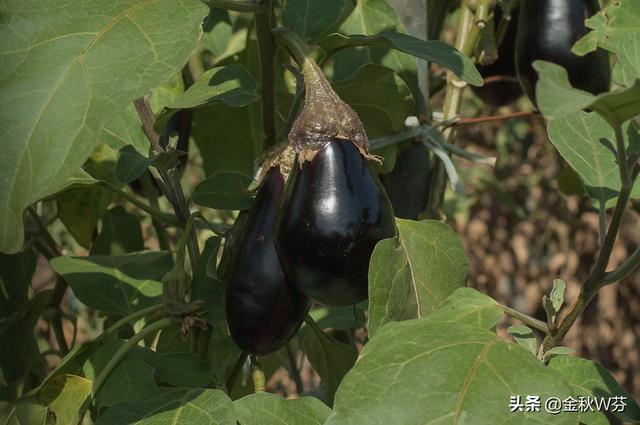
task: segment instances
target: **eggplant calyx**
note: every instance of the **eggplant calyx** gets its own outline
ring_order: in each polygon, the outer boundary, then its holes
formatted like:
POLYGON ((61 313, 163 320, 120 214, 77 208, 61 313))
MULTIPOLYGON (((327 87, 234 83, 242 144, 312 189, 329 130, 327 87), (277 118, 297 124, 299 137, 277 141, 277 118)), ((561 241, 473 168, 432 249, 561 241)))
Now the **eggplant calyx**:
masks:
POLYGON ((306 161, 312 160, 316 153, 330 141, 338 139, 353 143, 367 159, 381 160, 379 158, 368 153, 368 139, 361 121, 355 111, 339 98, 317 64, 308 57, 303 64, 301 72, 304 78, 305 94, 303 107, 292 127, 288 137, 290 144, 298 155, 300 166, 306 161))

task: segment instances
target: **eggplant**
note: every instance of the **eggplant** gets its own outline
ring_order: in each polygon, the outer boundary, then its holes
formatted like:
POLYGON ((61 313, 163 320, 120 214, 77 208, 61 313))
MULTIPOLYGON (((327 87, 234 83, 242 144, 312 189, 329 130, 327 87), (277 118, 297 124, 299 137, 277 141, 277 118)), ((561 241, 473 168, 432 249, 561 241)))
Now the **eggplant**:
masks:
POLYGON ((428 147, 421 143, 413 143, 412 145, 402 150, 397 154, 394 168, 391 172, 381 175, 381 181, 387 193, 396 217, 407 219, 417 220, 421 214, 427 207, 429 191, 429 174, 430 160, 428 147))
POLYGON ((366 299, 368 291, 368 270, 371 254, 377 242, 383 239, 394 237, 396 233, 393 210, 385 191, 357 146, 349 140, 333 139, 325 144, 311 160, 306 161, 300 166, 294 166, 287 184, 283 202, 276 224, 276 246, 286 278, 311 299, 322 304, 337 306, 354 304, 366 299))
POLYGON ((295 334, 301 325, 310 307, 310 300, 289 283, 284 274, 277 255, 274 240, 274 226, 277 210, 283 194, 285 183, 279 167, 275 166, 267 172, 257 192, 254 203, 249 211, 241 211, 226 240, 219 270, 220 278, 226 282, 225 296, 227 321, 231 335, 237 346, 247 353, 255 355, 265 355, 275 351, 288 342, 295 334))
POLYGON ((532 102, 537 105, 535 98, 535 87, 538 77, 537 72, 532 68, 532 63, 537 60, 544 60, 563 66, 567 71, 570 82, 576 88, 597 94, 608 91, 610 86, 610 67, 608 53, 600 48, 581 57, 571 53, 571 47, 588 32, 584 20, 598 12, 599 8, 597 0, 521 0, 516 45, 516 65, 519 81, 524 91, 532 102))
MULTIPOLYGON (((471 86, 473 92, 482 99, 484 103, 497 107, 505 106, 514 102, 522 96, 523 92, 518 81, 517 76, 515 60, 515 52, 517 32, 517 11, 512 11, 511 17, 504 37, 498 48, 498 56, 495 62, 491 64, 478 66, 478 70, 485 81, 484 85, 480 87, 471 86)), ((496 28, 502 17, 502 12, 500 7, 496 6, 494 10, 496 28)))

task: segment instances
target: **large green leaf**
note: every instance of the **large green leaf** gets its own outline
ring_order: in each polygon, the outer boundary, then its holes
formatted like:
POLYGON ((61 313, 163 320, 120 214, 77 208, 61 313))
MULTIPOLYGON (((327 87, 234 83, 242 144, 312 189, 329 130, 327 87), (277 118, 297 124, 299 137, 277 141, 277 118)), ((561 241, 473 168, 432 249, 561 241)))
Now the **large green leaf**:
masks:
POLYGON ((444 322, 453 322, 475 326, 488 330, 494 328, 503 315, 502 309, 496 301, 487 295, 483 294, 472 288, 463 287, 457 289, 448 297, 447 297, 437 309, 429 315, 429 320, 444 322))
POLYGON ((5 0, 2 5, 0 85, 0 143, 4 148, 0 161, 0 252, 17 252, 23 241, 22 211, 28 205, 53 193, 61 183, 81 166, 96 146, 102 126, 114 114, 177 72, 186 61, 201 32, 200 24, 208 8, 199 0, 107 0, 89 1, 55 0, 44 2, 36 0, 5 0))
POLYGON ((321 377, 327 403, 332 404, 336 390, 337 390, 344 376, 353 366, 357 358, 358 354, 355 348, 351 345, 346 344, 333 338, 321 330, 314 324, 311 326, 305 326, 299 333, 299 338, 301 347, 315 370, 321 377))
POLYGON ((461 242, 456 234, 446 224, 431 220, 417 221, 396 219, 399 235, 394 238, 380 241, 375 248, 370 262, 369 275, 369 334, 371 338, 384 323, 423 317, 429 314, 446 298, 458 288, 466 285, 468 269, 468 262, 461 242))
POLYGON ((311 397, 305 397, 297 399, 287 400, 276 395, 263 392, 246 396, 233 402, 240 425, 322 425, 329 415, 331 410, 318 399, 311 397))
POLYGON ((91 250, 91 255, 120 255, 140 251, 144 249, 144 244, 140 222, 137 216, 128 212, 121 206, 117 206, 108 210, 101 220, 102 226, 99 234, 93 242, 91 250))
POLYGON ((180 96, 166 106, 160 115, 155 125, 157 131, 162 131, 170 117, 180 109, 199 108, 221 104, 233 107, 242 107, 254 102, 259 98, 256 92, 256 82, 244 67, 238 64, 209 69, 200 78, 180 96))
POLYGON ((541 412, 510 412, 509 404, 511 396, 520 396, 523 400, 528 395, 540 396, 542 405, 548 397, 565 398, 572 394, 570 388, 550 370, 524 349, 503 340, 490 331, 457 323, 447 323, 425 318, 386 324, 365 347, 358 362, 344 379, 336 395, 333 413, 327 421, 327 425, 357 424, 376 425, 398 424, 415 425, 431 423, 446 424, 569 424, 578 425, 577 417, 572 414, 550 415, 541 407, 541 412))
POLYGON ((231 401, 225 393, 219 390, 207 389, 160 388, 143 399, 135 402, 123 403, 111 407, 98 420, 96 425, 155 425, 160 424, 183 425, 236 425, 236 417, 231 401))
POLYGON ((614 80, 620 84, 630 87, 640 76, 640 10, 635 0, 622 0, 611 2, 603 10, 586 20, 586 26, 593 29, 576 43, 573 49, 575 53, 582 55, 601 47, 617 54, 618 60, 613 72, 614 80))
MULTIPOLYGON (((403 131, 406 118, 411 115, 414 107, 414 101, 406 84, 392 69, 383 66, 372 64, 366 64, 357 70, 355 74, 346 79, 335 82, 333 86, 337 94, 354 109, 362 121, 369 138, 381 137, 403 131)), ((381 172, 389 171, 394 168, 396 152, 396 145, 392 145, 376 153, 386 157, 381 172)))
POLYGON ((147 307, 157 302, 162 292, 161 278, 172 268, 172 258, 169 252, 162 251, 158 252, 141 252, 115 256, 59 257, 53 259, 50 264, 56 272, 62 275, 69 284, 77 298, 86 305, 97 310, 113 314, 128 315, 142 308, 147 307))
MULTIPOLYGON (((620 386, 612 375, 604 368, 594 361, 570 356, 559 356, 553 358, 549 364, 550 368, 557 371, 569 384, 573 388, 575 395, 580 396, 609 400, 614 397, 621 397, 625 405, 623 409, 614 411, 614 405, 609 405, 608 411, 613 413, 625 422, 640 423, 640 407, 630 394, 620 386)), ((601 412, 587 411, 578 413, 584 416, 583 420, 588 424, 603 419, 602 423, 607 424, 609 423, 601 412)))
POLYGON ((211 7, 210 12, 203 24, 204 33, 200 41, 200 46, 210 51, 213 55, 218 57, 224 54, 229 47, 229 43, 233 34, 233 29, 228 10, 211 7))
POLYGON ((99 138, 100 141, 106 144, 115 150, 119 150, 123 147, 129 145, 133 146, 137 152, 143 155, 147 155, 149 150, 149 142, 143 130, 142 124, 133 104, 134 103, 130 103, 116 112, 103 126, 99 138))
POLYGON ((347 48, 363 46, 378 47, 397 50, 415 57, 439 64, 450 70, 460 78, 475 86, 481 86, 483 81, 481 76, 471 60, 453 47, 443 42, 435 40, 425 41, 407 34, 389 30, 385 30, 379 33, 371 35, 352 34, 348 35, 332 34, 326 38, 320 43, 329 56, 336 52, 347 48))
MULTIPOLYGON (((548 123, 548 130, 549 138, 560 153, 576 171, 582 180, 589 195, 599 203, 605 202, 608 206, 612 205, 617 197, 621 186, 618 167, 613 149, 615 145, 615 136, 614 131, 603 118, 594 112, 578 112, 561 118, 550 119, 548 123)), ((623 126, 625 137, 625 143, 635 151, 640 149, 640 139, 633 125, 629 123, 623 126)), ((640 197, 640 179, 635 183, 632 193, 633 198, 640 197)))
POLYGON ((304 40, 313 40, 323 36, 329 32, 338 28, 340 24, 352 10, 355 2, 352 0, 327 0, 320 2, 312 0, 285 0, 282 12, 282 20, 284 25, 294 31, 304 40))

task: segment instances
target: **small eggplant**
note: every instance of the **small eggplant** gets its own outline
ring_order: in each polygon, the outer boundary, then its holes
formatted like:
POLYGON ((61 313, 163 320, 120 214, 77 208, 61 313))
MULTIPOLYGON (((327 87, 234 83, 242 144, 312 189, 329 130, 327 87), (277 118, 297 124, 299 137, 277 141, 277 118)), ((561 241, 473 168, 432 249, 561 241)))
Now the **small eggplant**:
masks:
POLYGON ((584 20, 599 11, 598 0, 521 0, 516 46, 516 65, 521 86, 531 101, 535 104, 535 87, 539 74, 532 68, 532 63, 537 60, 545 60, 562 66, 566 69, 572 86, 596 94, 608 91, 610 84, 610 66, 607 52, 601 49, 589 53, 581 57, 571 53, 571 47, 587 33, 584 20))
POLYGON ((389 197, 396 217, 407 219, 417 220, 421 214, 427 207, 429 191, 429 176, 430 160, 428 147, 421 143, 413 143, 412 145, 402 150, 397 154, 394 168, 391 172, 381 175, 381 181, 389 197))
POLYGON ((220 276, 226 283, 226 314, 231 336, 235 342, 242 350, 255 355, 265 355, 275 351, 289 341, 295 334, 301 325, 310 307, 310 300, 289 283, 285 277, 277 255, 274 243, 274 225, 277 211, 284 189, 284 179, 278 167, 273 167, 266 174, 259 188, 251 210, 241 212, 227 238, 220 265, 220 276))
MULTIPOLYGON (((515 60, 515 50, 517 31, 517 11, 512 11, 510 20, 508 24, 506 33, 502 41, 498 47, 498 58, 491 64, 478 66, 478 70, 485 81, 484 85, 480 87, 471 86, 473 92, 486 103, 495 107, 505 106, 514 102, 524 95, 517 79, 515 60)), ((501 7, 496 6, 494 10, 496 26, 500 21, 502 16, 501 7)))

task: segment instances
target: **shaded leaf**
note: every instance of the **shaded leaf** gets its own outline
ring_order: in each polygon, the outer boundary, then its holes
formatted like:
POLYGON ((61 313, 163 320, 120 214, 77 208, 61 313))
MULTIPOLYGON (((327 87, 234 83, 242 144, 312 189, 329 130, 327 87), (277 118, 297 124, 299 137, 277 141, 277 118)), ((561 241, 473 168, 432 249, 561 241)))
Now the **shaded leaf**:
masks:
POLYGON ((204 317, 210 325, 226 325, 224 289, 224 285, 217 279, 208 275, 207 271, 215 271, 218 251, 221 243, 221 237, 213 236, 207 240, 200 256, 198 259, 196 269, 193 274, 191 289, 192 287, 191 301, 203 301, 204 317))
POLYGON ((524 325, 512 325, 507 329, 508 333, 512 335, 516 342, 518 344, 536 356, 537 350, 537 340, 532 330, 528 327, 524 325))
POLYGON ((446 225, 438 221, 431 220, 417 221, 396 219, 399 236, 381 241, 376 245, 370 262, 369 277, 369 335, 373 338, 380 326, 391 321, 398 321, 421 317, 429 314, 446 298, 458 288, 466 285, 468 269, 467 260, 462 244, 457 235, 446 225))
POLYGON ((115 169, 115 177, 122 183, 129 183, 140 177, 154 161, 154 157, 147 157, 138 152, 132 145, 126 145, 119 150, 120 154, 115 169))
POLYGON ((144 244, 140 222, 137 216, 128 212, 121 206, 116 206, 107 211, 101 220, 101 230, 98 236, 94 239, 91 249, 91 255, 120 255, 144 250, 144 244))
POLYGON ((324 389, 325 399, 330 406, 333 402, 334 396, 344 376, 353 366, 358 356, 356 349, 352 346, 336 340, 319 329, 316 325, 310 326, 306 325, 299 333, 299 339, 301 347, 314 369, 321 378, 324 389))
POLYGON ((128 315, 142 308, 155 304, 162 293, 161 277, 172 269, 172 258, 169 252, 161 251, 159 252, 140 252, 116 256, 58 257, 51 260, 51 265, 56 272, 62 275, 69 284, 77 298, 86 305, 97 310, 113 314, 128 315))
POLYGON ((86 379, 78 376, 68 375, 60 375, 50 381, 39 393, 40 398, 47 404, 48 408, 55 416, 55 423, 58 425, 76 424, 81 418, 80 414, 84 413, 92 388, 92 381, 86 379))
POLYGON ((285 0, 282 11, 282 19, 284 26, 294 31, 304 40, 312 40, 317 39, 338 28, 341 22, 346 18, 353 8, 353 0, 327 0, 320 2, 309 0, 285 0))
POLYGON ((209 369, 209 365, 197 356, 190 352, 175 352, 161 354, 157 357, 156 364, 157 366, 156 371, 158 376, 170 384, 179 387, 191 388, 204 387, 211 383, 213 379, 209 369))
POLYGON ((208 177, 197 185, 193 192, 192 196, 193 202, 199 205, 215 209, 236 210, 245 210, 250 208, 253 202, 253 195, 248 188, 253 182, 252 178, 246 175, 236 172, 230 171, 220 171, 208 177))

